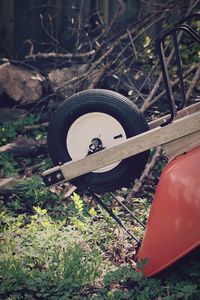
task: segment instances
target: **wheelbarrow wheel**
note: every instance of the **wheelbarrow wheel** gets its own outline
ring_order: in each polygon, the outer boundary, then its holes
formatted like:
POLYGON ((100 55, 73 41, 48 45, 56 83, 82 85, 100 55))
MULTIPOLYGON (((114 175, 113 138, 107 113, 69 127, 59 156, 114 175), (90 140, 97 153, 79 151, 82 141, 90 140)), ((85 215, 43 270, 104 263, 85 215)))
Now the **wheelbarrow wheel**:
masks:
MULTIPOLYGON (((52 119, 49 126, 47 139, 48 147, 48 151, 52 161, 55 165, 62 164, 71 160, 77 160, 85 157, 97 151, 114 146, 131 137, 148 130, 148 126, 145 119, 142 114, 138 109, 130 100, 116 92, 105 90, 95 89, 93 90, 87 90, 73 95, 67 99, 59 106, 52 119)), ((143 170, 148 159, 149 150, 139 154, 81 176, 70 181, 80 189, 89 189, 94 192, 101 193, 118 189, 130 185, 135 179, 139 177, 143 170)))

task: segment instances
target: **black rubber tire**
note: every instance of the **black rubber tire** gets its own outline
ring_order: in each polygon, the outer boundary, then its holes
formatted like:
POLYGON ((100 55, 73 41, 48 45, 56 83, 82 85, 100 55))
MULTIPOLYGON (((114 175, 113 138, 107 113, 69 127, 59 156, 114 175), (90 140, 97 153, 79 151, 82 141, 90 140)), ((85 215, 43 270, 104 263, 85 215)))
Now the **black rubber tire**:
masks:
MULTIPOLYGON (((50 123, 48 130, 47 142, 48 144, 48 151, 52 161, 56 165, 66 162, 71 160, 66 144, 66 139, 69 128, 77 118, 91 112, 102 112, 112 116, 121 124, 126 134, 127 138, 134 136, 148 130, 148 126, 144 117, 137 107, 128 99, 120 94, 112 91, 99 89, 94 89, 92 90, 87 90, 73 95, 64 101, 57 109, 50 123)), ((118 189, 127 186, 140 176, 148 160, 149 151, 144 152, 123 160, 114 169, 101 173, 97 173, 91 172, 70 181, 79 188, 84 190, 89 189, 94 192, 101 193, 118 189)))

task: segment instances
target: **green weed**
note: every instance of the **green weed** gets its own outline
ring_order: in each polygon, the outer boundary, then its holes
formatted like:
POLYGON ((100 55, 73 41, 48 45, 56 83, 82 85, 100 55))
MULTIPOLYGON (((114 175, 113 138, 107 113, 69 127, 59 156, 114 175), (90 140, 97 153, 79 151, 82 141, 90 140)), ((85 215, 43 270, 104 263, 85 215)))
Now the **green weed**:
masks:
POLYGON ((15 159, 14 159, 12 154, 6 153, 2 153, 0 157, 0 162, 1 176, 4 177, 9 177, 16 176, 18 173, 20 169, 18 164, 15 159))
POLYGON ((22 118, 14 122, 7 122, 3 124, 0 124, 0 146, 2 146, 8 143, 13 141, 13 140, 19 133, 22 134, 25 130, 24 126, 25 127, 27 125, 32 125, 38 122, 39 118, 37 115, 31 114, 25 118, 22 118))
POLYGON ((98 250, 89 248, 83 239, 80 238, 70 227, 66 227, 60 222, 56 222, 48 215, 46 210, 38 207, 34 208, 35 213, 29 218, 25 215, 20 215, 16 218, 12 217, 5 213, 1 213, 0 217, 1 221, 1 229, 0 238, 1 242, 0 259, 0 298, 5 299, 9 297, 13 299, 26 299, 32 297, 35 299, 58 299, 62 295, 67 295, 71 296, 82 290, 85 286, 93 284, 96 279, 102 273, 100 252, 98 250))

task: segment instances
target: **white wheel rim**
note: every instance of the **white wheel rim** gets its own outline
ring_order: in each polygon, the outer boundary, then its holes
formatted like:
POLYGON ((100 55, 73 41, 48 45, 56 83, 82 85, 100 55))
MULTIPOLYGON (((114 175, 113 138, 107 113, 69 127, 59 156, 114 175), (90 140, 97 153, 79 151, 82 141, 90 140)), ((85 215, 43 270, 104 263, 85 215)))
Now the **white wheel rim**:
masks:
MULTIPOLYGON (((89 146, 94 138, 99 138, 102 142, 103 148, 108 148, 116 145, 126 140, 127 139, 126 134, 121 124, 113 117, 107 114, 99 112, 91 112, 93 113, 88 113, 80 117, 73 122, 67 134, 66 141, 67 149, 70 156, 72 160, 78 160, 87 156, 88 154, 89 146)), ((94 173, 100 173, 109 171, 116 167, 121 161, 117 162, 109 165, 94 171, 94 173)))

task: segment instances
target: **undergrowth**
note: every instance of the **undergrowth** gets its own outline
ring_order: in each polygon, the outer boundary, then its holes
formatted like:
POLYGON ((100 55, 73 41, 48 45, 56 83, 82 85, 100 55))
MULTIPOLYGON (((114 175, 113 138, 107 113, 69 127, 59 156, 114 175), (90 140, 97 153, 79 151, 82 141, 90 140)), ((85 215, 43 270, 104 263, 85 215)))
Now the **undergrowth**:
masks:
POLYGON ((45 209, 34 207, 35 214, 28 217, 24 214, 14 218, 4 212, 0 214, 2 228, 1 233, 0 278, 1 282, 0 293, 0 299, 28 299, 32 297, 35 299, 67 299, 73 295, 81 291, 85 286, 93 284, 95 279, 102 273, 102 265, 100 253, 98 249, 89 247, 84 239, 84 236, 78 235, 74 228, 63 226, 62 222, 55 221, 49 217, 45 209))
POLYGON ((35 114, 30 114, 27 116, 19 119, 13 122, 9 122, 1 123, 1 120, 0 123, 0 146, 2 146, 13 141, 13 139, 17 137, 19 135, 26 134, 26 136, 30 136, 35 139, 37 140, 41 138, 44 135, 45 131, 42 131, 42 126, 38 129, 33 130, 33 128, 31 131, 26 129, 26 126, 33 125, 38 123, 40 118, 39 115, 35 114))
MULTIPOLYGON (((116 300, 120 299, 124 300, 175 299, 200 299, 200 262, 192 260, 181 266, 178 271, 159 278, 145 278, 141 272, 136 272, 130 261, 116 264, 109 251, 115 252, 116 244, 120 248, 125 241, 124 237, 116 225, 107 214, 97 207, 86 204, 78 194, 74 193, 71 200, 70 213, 67 206, 65 218, 52 215, 52 211, 38 206, 32 206, 32 210, 26 213, 12 214, 10 209, 3 211, 0 215, 1 228, 0 235, 0 299, 10 300, 27 299, 89 299, 94 300, 107 299, 116 300)), ((28 192, 34 195, 34 184, 31 191, 31 185, 23 196, 27 196, 28 192)), ((41 198, 37 195, 34 204, 41 203, 41 198)), ((49 191, 48 199, 52 195, 49 191)), ((59 198, 56 206, 59 206, 59 198)), ((12 206, 12 211, 16 210, 12 206)))
MULTIPOLYGON (((62 300, 74 299, 109 300, 158 300, 162 299, 169 300, 183 299, 194 300, 200 299, 200 263, 198 258, 192 258, 165 275, 154 278, 145 278, 142 272, 136 272, 133 266, 134 262, 135 248, 133 242, 127 239, 126 235, 109 216, 106 212, 88 198, 75 193, 68 199, 62 198, 62 193, 56 193, 45 187, 39 175, 32 175, 30 179, 26 178, 14 187, 11 195, 5 199, 0 196, 0 300, 33 300, 37 299, 62 300)), ((0 137, 0 145, 10 142, 17 135, 24 132, 25 124, 31 124, 38 121, 32 116, 28 121, 24 120, 11 125, 7 124, 1 128, 0 137)), ((20 173, 22 162, 19 158, 15 158, 9 154, 0 156, 0 168, 3 168, 2 177, 13 176, 17 177, 20 173)), ((113 198, 106 194, 101 197, 108 206, 112 208, 117 216, 121 218, 135 235, 142 237, 143 232, 117 205, 113 205, 113 198)), ((144 223, 147 219, 150 205, 148 200, 140 197, 132 200, 127 204, 144 223)), ((26 159, 25 165, 31 166, 33 159, 38 159, 39 163, 38 174, 50 165, 48 158, 41 157, 26 159)), ((40 137, 40 132, 35 131, 32 137, 40 137)), ((122 191, 117 195, 123 197, 126 192, 122 191)), ((161 168, 162 164, 158 163, 157 168, 161 168)))

